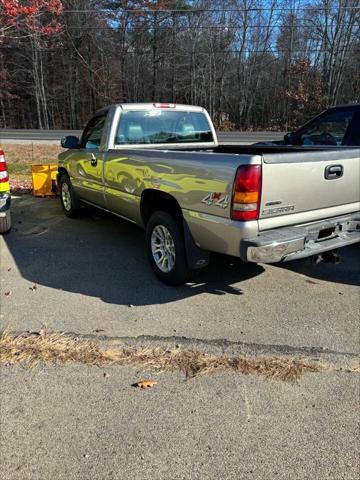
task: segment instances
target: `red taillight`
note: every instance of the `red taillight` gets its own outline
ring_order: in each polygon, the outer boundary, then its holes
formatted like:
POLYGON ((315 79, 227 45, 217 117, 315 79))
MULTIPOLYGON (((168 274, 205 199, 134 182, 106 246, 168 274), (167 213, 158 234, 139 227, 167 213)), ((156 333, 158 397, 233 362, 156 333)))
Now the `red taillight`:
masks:
POLYGON ((240 221, 254 220, 258 219, 259 213, 261 194, 261 165, 243 165, 238 168, 235 179, 233 191, 231 213, 231 218, 234 220, 242 220, 240 221))
POLYGON ((0 182, 8 182, 9 178, 7 170, 7 165, 5 159, 4 153, 1 149, 0 152, 0 182))

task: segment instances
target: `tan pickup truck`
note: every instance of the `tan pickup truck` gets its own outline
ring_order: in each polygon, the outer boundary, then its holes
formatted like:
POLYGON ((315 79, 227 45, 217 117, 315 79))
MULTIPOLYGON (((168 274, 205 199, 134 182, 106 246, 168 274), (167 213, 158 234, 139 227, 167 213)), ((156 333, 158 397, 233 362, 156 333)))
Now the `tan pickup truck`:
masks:
POLYGON ((338 248, 360 241, 360 149, 272 146, 219 145, 213 125, 207 112, 202 107, 168 104, 118 104, 102 109, 90 120, 81 137, 64 137, 61 145, 68 150, 59 155, 58 181, 62 206, 66 216, 75 217, 80 211, 83 204, 90 204, 126 219, 146 230, 146 246, 150 262, 157 276, 164 282, 174 285, 185 282, 193 270, 207 266, 210 251, 239 257, 248 262, 273 263, 314 256, 316 261, 327 260, 336 261, 338 248))

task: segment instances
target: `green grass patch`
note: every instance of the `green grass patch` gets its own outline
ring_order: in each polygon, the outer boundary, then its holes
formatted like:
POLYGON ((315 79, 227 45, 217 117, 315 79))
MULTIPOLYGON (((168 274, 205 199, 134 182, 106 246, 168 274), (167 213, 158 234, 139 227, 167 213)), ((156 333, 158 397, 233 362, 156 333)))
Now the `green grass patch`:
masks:
POLYGON ((17 163, 13 164, 8 164, 8 169, 10 180, 19 181, 32 181, 31 169, 31 165, 30 164, 22 163, 17 163))
POLYGON ((31 168, 31 164, 45 164, 47 163, 56 164, 58 160, 57 159, 58 154, 64 150, 59 145, 37 144, 7 144, 1 145, 0 143, 0 148, 4 150, 8 168, 9 176, 11 181, 32 181, 31 168))

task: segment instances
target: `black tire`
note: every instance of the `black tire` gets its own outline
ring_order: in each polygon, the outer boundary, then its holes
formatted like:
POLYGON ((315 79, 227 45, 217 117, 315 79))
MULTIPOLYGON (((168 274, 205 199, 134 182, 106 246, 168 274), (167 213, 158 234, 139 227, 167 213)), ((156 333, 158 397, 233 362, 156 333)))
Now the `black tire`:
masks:
POLYGON ((183 284, 189 280, 191 271, 188 267, 187 263, 185 247, 183 233, 176 222, 171 215, 163 211, 157 211, 152 215, 147 224, 146 229, 146 244, 147 254, 152 268, 159 279, 166 284, 174 286, 183 284), (169 271, 162 271, 157 262, 153 253, 152 244, 152 239, 154 231, 158 227, 160 227, 160 231, 163 231, 163 226, 167 230, 174 245, 170 247, 175 253, 173 260, 173 265, 171 268, 171 262, 167 264, 170 269, 169 271))
POLYGON ((60 198, 62 207, 65 215, 71 218, 75 218, 78 216, 80 208, 80 203, 75 193, 71 184, 70 178, 65 173, 60 177, 59 182, 60 198))
POLYGON ((10 210, 8 210, 5 212, 5 216, 1 216, 0 219, 0 234, 3 234, 9 232, 11 228, 11 215, 10 210))

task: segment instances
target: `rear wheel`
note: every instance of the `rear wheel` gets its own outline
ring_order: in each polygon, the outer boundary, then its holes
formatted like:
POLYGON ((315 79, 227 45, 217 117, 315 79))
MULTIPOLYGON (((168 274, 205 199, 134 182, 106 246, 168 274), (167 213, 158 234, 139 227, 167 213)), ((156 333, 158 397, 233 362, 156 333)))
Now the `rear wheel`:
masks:
POLYGON ((146 232, 146 240, 147 252, 150 263, 157 277, 166 284, 173 285, 180 285, 186 282, 190 276, 190 272, 187 263, 183 233, 173 218, 167 212, 159 211, 152 215, 147 225, 146 232))
POLYGON ((10 210, 7 210, 4 216, 0 216, 0 234, 7 233, 11 228, 11 215, 10 210))
POLYGON ((66 215, 71 218, 75 218, 78 214, 80 209, 80 204, 78 200, 71 184, 70 178, 65 174, 60 177, 59 183, 60 191, 60 198, 62 207, 65 214, 66 215))

